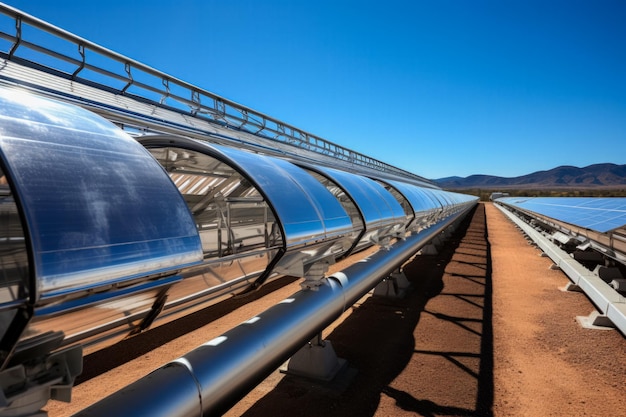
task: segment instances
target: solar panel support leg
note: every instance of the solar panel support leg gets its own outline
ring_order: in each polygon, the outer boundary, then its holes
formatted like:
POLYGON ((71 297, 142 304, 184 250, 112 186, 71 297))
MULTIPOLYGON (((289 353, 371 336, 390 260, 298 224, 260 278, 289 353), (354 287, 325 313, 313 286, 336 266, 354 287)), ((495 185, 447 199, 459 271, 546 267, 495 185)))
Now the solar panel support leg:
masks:
POLYGON ((399 269, 391 274, 375 287, 373 295, 376 296, 392 298, 403 298, 411 285, 402 269, 399 269))
POLYGON ((561 291, 566 292, 584 292, 580 286, 571 282, 569 282, 564 286, 559 288, 561 291))
POLYGON ((418 252, 422 255, 437 255, 438 253, 437 247, 432 243, 430 243, 426 245, 418 252))
POLYGON ((601 330, 613 330, 615 327, 614 323, 605 315, 602 314, 597 311, 593 311, 592 313, 587 316, 577 316, 576 318, 580 325, 585 328, 601 330))
POLYGON ((322 339, 321 333, 320 333, 291 357, 286 367, 281 369, 282 372, 288 375, 303 377, 326 382, 333 380, 338 373, 346 366, 347 362, 345 359, 338 358, 330 341, 322 339))

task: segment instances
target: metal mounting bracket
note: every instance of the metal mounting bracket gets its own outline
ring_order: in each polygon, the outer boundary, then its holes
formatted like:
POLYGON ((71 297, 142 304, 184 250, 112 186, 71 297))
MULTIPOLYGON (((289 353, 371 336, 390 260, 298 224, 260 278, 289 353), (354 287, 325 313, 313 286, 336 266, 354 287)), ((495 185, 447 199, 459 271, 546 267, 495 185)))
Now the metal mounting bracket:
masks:
POLYGON ((303 289, 317 290, 319 286, 323 284, 323 280, 328 272, 330 265, 334 264, 335 262, 334 256, 330 257, 327 257, 321 260, 315 262, 307 266, 307 269, 304 275, 304 281, 300 284, 303 289))
POLYGON ((411 285, 402 269, 400 268, 393 272, 375 287, 373 295, 376 296, 392 298, 403 298, 411 285))

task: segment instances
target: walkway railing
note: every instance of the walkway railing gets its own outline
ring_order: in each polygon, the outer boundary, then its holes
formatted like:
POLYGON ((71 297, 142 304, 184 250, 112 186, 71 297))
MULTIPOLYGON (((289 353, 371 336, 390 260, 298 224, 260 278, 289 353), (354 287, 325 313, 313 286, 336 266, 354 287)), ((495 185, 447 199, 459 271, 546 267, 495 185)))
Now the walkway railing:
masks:
MULTIPOLYGON (((286 145, 327 156, 362 167, 431 184, 424 178, 329 141, 262 113, 222 97, 103 47, 4 4, 0 4, 0 57, 60 78, 83 84, 100 90, 134 99, 139 106, 148 104, 206 121, 231 129, 245 132, 286 145)), ((98 97, 87 97, 88 100, 98 101, 98 97)), ((134 109, 125 109, 131 114, 134 109)))

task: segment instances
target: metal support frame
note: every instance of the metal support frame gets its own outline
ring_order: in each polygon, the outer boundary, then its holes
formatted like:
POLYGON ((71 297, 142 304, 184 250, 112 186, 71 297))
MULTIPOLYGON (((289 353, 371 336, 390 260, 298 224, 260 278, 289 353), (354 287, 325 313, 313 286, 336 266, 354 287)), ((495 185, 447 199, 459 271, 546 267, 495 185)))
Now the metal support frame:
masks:
POLYGON ((61 343, 62 334, 56 333, 48 333, 24 346, 16 354, 17 358, 16 362, 0 372, 0 415, 15 417, 45 417, 47 413, 40 411, 50 399, 69 402, 71 398, 71 393, 75 378, 82 372, 82 348, 78 346, 69 347, 51 354, 49 352, 61 343))
MULTIPOLYGON (((499 209, 510 219, 546 253, 554 263, 566 274, 573 284, 580 288, 592 302, 601 314, 611 321, 622 333, 626 334, 626 298, 621 295, 595 273, 585 268, 568 254, 557 246, 547 237, 500 204, 494 204, 499 209)), ((594 319, 595 324, 599 322, 594 319)))
POLYGON ((323 259, 317 261, 310 265, 302 266, 299 267, 303 269, 306 268, 306 272, 303 277, 304 279, 300 285, 304 289, 316 290, 319 286, 323 284, 323 280, 327 271, 329 270, 330 265, 335 264, 335 257, 331 255, 323 259))
MULTIPOLYGON (((341 146, 183 81, 74 35, 4 4, 0 4, 0 14, 10 17, 11 27, 0 27, 0 40, 9 41, 6 50, 0 50, 3 65, 0 69, 0 85, 32 90, 38 94, 77 104, 94 112, 134 134, 161 133, 181 135, 334 166, 378 177, 401 178, 418 186, 437 188, 432 181, 341 146), (55 50, 51 45, 34 43, 35 33, 71 45, 70 52, 55 50)), ((421 232, 386 248, 364 265, 360 263, 330 277, 325 277, 330 261, 324 260, 307 267, 303 290, 264 315, 261 326, 255 326, 261 317, 254 318, 149 376, 140 386, 150 386, 145 397, 138 394, 130 403, 122 402, 104 406, 103 415, 146 415, 180 416, 223 409, 269 370, 276 369, 277 362, 297 350, 359 298, 415 251, 470 208, 466 208, 421 232), (205 361, 209 350, 209 363, 205 361)), ((19 365, 10 363, 0 370, 0 415, 15 416, 40 415, 39 409, 49 399, 69 400, 74 379, 82 368, 82 351, 77 347, 51 353, 58 346, 44 349, 38 344, 19 365)), ((322 351, 322 362, 338 363, 330 342, 322 340, 319 335, 306 345, 322 351)), ((164 298, 154 303, 154 312, 163 307, 164 298)), ((148 315, 143 323, 147 326, 154 317, 148 315)), ((274 259, 281 259, 281 250, 274 259)))
MULTIPOLYGON (((10 42, 9 50, 0 52, 0 56, 24 68, 32 69, 38 73, 37 78, 47 77, 54 80, 41 90, 51 92, 109 111, 114 110, 124 119, 124 125, 128 124, 141 131, 147 126, 141 122, 141 118, 150 119, 157 109, 161 112, 174 112, 177 117, 159 118, 160 123, 174 125, 183 123, 194 130, 196 122, 188 122, 187 117, 211 123, 214 129, 225 128, 232 133, 241 132, 272 141, 274 147, 289 149, 294 153, 311 152, 321 158, 328 157, 355 167, 380 173, 401 176, 427 187, 434 187, 432 182, 422 177, 334 143, 272 117, 222 97, 91 42, 0 2, 0 13, 14 19, 15 24, 5 29, 0 27, 0 38, 10 42), (76 56, 53 50, 51 46, 34 44, 23 37, 38 32, 75 45, 76 56), (113 99, 106 105, 102 100, 103 93, 112 95, 113 99), (31 57, 34 52, 39 55, 38 62, 34 62, 31 57), (67 66, 75 67, 68 71, 67 66)), ((41 89, 42 85, 32 85, 33 76, 24 70, 7 71, 6 65, 0 73, 0 77, 8 77, 19 85, 41 89)))
POLYGON ((427 242, 456 220, 465 216, 472 207, 450 216, 427 229, 399 241, 392 245, 389 250, 382 250, 324 279, 317 291, 301 290, 266 311, 234 328, 90 407, 76 414, 75 417, 124 416, 149 415, 153 417, 188 417, 194 415, 219 415, 227 410, 248 392, 333 321, 378 283, 381 278, 388 275, 409 259, 427 242))

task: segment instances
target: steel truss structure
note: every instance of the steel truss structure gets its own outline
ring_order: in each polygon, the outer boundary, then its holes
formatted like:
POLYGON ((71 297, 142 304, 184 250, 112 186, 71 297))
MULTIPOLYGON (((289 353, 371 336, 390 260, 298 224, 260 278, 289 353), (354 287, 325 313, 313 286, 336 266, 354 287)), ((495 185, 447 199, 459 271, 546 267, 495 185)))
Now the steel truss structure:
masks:
POLYGON ((144 133, 177 133, 204 139, 210 134, 213 141, 240 142, 242 146, 263 148, 268 151, 321 161, 355 170, 400 176, 424 185, 434 186, 424 178, 319 137, 282 121, 222 97, 84 39, 11 7, 0 3, 0 17, 4 17, 4 22, 0 22, 0 38, 6 42, 0 50, 0 57, 5 58, 2 80, 15 82, 22 86, 75 101, 112 121, 131 132, 144 133))
MULTIPOLYGON (((441 190, 426 179, 328 141, 161 72, 74 35, 6 5, 0 4, 0 377, 0 416, 23 417, 44 415, 40 410, 50 398, 69 402, 74 379, 82 370, 82 356, 209 306, 227 297, 254 291, 277 276, 301 276, 302 291, 293 297, 306 302, 288 303, 298 321, 290 321, 282 314, 269 313, 256 333, 233 329, 226 337, 238 344, 208 342, 221 348, 183 357, 177 364, 198 360, 203 372, 179 367, 187 381, 169 391, 183 397, 160 396, 163 415, 192 415, 221 410, 272 369, 321 332, 328 321, 388 277, 399 280, 401 265, 427 243, 464 217, 478 203, 475 197, 441 190), (379 249, 371 258, 327 277, 328 265, 373 245, 379 249), (263 346, 251 356, 249 348, 264 339, 263 346), (219 362, 226 354, 228 365, 219 362)), ((106 414, 148 415, 153 398, 134 397, 132 408, 124 390, 122 403, 113 398, 99 408, 106 414)))

